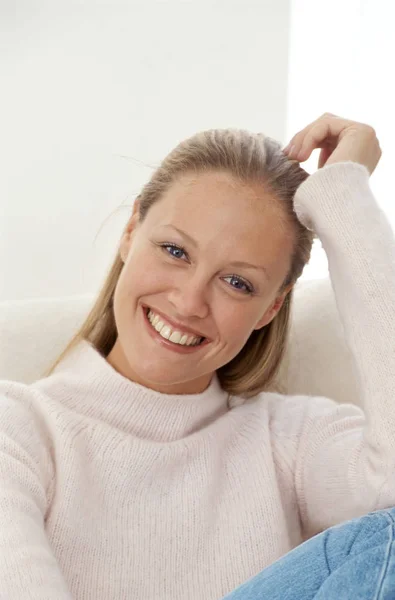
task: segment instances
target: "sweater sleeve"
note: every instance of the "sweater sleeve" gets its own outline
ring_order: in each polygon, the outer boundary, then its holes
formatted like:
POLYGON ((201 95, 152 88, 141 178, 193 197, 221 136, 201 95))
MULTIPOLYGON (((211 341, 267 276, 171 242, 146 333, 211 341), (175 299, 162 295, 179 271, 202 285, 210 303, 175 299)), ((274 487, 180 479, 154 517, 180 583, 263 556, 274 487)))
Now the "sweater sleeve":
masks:
POLYGON ((47 508, 47 492, 53 476, 49 452, 44 435, 40 434, 39 426, 32 411, 21 402, 1 394, 0 399, 0 582, 0 597, 9 600, 72 600, 71 596, 51 548, 45 532, 44 521, 47 508))
POLYGON ((327 255, 329 272, 346 339, 352 354, 357 378, 359 398, 350 398, 350 403, 357 403, 362 409, 350 404, 340 405, 324 398, 315 398, 305 403, 305 412, 301 426, 295 466, 295 483, 302 521, 308 536, 342 521, 371 511, 395 506, 395 244, 394 233, 385 215, 377 203, 369 185, 369 172, 364 166, 351 162, 344 162, 324 167, 313 174, 298 188, 294 201, 294 209, 300 221, 317 234, 327 255))

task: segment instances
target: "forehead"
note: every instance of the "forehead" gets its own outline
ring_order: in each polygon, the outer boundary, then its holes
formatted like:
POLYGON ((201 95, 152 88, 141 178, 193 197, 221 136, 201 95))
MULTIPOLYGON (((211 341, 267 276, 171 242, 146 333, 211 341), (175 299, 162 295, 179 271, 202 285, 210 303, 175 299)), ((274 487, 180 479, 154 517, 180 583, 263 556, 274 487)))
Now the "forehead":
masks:
POLYGON ((255 183, 246 184, 225 172, 208 171, 201 173, 187 173, 181 176, 174 182, 171 185, 164 196, 164 200, 176 203, 185 201, 188 199, 191 206, 196 202, 201 204, 203 201, 206 206, 210 205, 214 208, 229 204, 236 207, 239 203, 246 202, 251 203, 259 197, 266 196, 267 201, 271 196, 265 192, 263 184, 255 183))
POLYGON ((266 190, 263 183, 242 183, 226 173, 218 172, 184 175, 171 185, 161 199, 150 210, 147 215, 150 225, 162 226, 171 224, 185 231, 197 241, 202 250, 207 249, 221 255, 231 255, 233 260, 241 260, 258 255, 266 255, 267 260, 276 262, 277 253, 284 254, 290 247, 290 227, 286 220, 278 200, 266 190))
POLYGON ((266 190, 264 184, 251 182, 247 184, 237 180, 228 173, 220 172, 208 172, 196 174, 189 173, 182 176, 172 183, 157 205, 159 209, 158 214, 174 215, 180 218, 185 216, 198 215, 210 222, 218 218, 233 226, 248 224, 250 220, 255 218, 270 219, 276 217, 278 222, 284 222, 284 215, 279 203, 270 192, 266 190))

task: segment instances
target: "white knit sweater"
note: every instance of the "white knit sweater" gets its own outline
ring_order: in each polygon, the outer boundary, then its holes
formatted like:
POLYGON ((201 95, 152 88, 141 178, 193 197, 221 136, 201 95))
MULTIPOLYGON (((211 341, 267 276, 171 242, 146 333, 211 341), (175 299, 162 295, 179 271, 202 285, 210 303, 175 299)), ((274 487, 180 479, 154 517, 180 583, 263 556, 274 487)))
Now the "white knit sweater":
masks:
POLYGON ((242 404, 222 391, 215 376, 204 393, 193 395, 165 395, 135 384, 115 371, 91 345, 84 341, 50 376, 31 385, 0 381, 0 599, 11 600, 218 600, 311 535, 342 520, 395 504, 395 244, 393 232, 371 192, 367 169, 350 161, 319 169, 298 188, 294 208, 302 221, 317 232, 327 253, 331 279, 349 346, 354 356, 364 414, 354 405, 338 405, 329 399, 264 393, 242 404))

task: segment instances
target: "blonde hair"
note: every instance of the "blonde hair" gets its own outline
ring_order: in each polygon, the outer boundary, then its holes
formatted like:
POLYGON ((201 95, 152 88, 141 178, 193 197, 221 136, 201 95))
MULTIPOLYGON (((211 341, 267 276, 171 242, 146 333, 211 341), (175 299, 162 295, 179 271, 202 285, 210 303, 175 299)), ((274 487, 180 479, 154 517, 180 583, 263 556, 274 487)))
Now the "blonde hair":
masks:
MULTIPOLYGON (((293 198, 298 187, 310 175, 295 161, 290 160, 281 152, 281 146, 277 141, 262 134, 238 129, 214 129, 201 132, 183 141, 163 160, 139 195, 139 221, 143 221, 152 205, 160 199, 164 193, 179 176, 187 172, 225 171, 243 183, 256 182, 264 184, 266 192, 270 192, 278 203, 294 237, 294 245, 290 268, 280 289, 279 294, 299 278, 310 257, 315 234, 301 225, 293 210, 293 198)), ((288 293, 276 317, 265 327, 252 333, 241 351, 229 362, 216 371, 222 388, 230 394, 247 398, 269 389, 278 373, 288 341, 293 293, 293 287, 288 293)), ((114 261, 109 269, 97 298, 86 319, 45 375, 49 376, 65 356, 83 339, 88 341, 105 357, 109 354, 115 343, 117 336, 113 307, 114 292, 124 264, 117 249, 114 261)))

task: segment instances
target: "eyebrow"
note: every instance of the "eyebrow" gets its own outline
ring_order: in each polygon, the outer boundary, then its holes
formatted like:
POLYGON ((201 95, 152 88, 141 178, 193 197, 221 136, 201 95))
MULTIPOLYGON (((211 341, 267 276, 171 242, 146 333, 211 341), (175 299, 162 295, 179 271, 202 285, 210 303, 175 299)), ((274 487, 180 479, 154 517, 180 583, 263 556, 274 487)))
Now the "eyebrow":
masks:
MULTIPOLYGON (((262 266, 254 265, 253 264, 241 261, 235 261, 229 264, 233 265, 231 266, 242 267, 263 271, 269 280, 269 276, 266 268, 262 266)), ((188 240, 196 249, 198 247, 198 243, 188 234, 184 231, 171 224, 164 225, 173 229, 188 240)))

